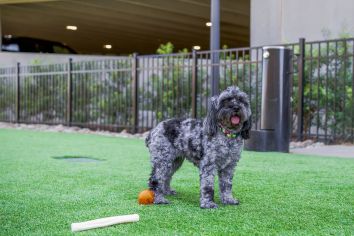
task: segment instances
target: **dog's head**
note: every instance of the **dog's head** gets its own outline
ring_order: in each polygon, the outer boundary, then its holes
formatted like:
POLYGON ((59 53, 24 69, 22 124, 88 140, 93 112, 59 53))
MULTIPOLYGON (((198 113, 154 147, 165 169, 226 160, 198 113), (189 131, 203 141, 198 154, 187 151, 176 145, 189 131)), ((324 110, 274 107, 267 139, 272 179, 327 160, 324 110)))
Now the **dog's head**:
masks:
POLYGON ((223 127, 236 133, 240 133, 243 139, 249 139, 249 134, 251 127, 251 114, 250 103, 247 94, 243 92, 237 87, 232 86, 221 92, 220 96, 215 96, 209 99, 209 108, 206 119, 204 124, 205 132, 208 136, 214 136, 217 132, 219 126, 223 127))

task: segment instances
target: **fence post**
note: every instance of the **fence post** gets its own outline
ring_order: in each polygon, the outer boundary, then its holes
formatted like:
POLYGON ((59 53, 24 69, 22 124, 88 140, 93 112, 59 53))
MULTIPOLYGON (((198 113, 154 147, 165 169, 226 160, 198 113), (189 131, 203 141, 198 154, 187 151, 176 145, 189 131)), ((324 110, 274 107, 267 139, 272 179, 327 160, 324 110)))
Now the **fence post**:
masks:
POLYGON ((68 127, 69 126, 71 126, 72 120, 72 58, 69 58, 68 66, 67 83, 67 115, 66 119, 68 127))
POLYGON ((138 89, 138 80, 137 65, 138 67, 137 53, 135 53, 133 54, 132 63, 132 69, 131 73, 132 85, 132 109, 133 115, 132 113, 133 123, 133 128, 132 132, 134 133, 138 132, 138 89))
POLYGON ((20 121, 20 64, 19 61, 16 65, 16 105, 15 103, 16 109, 16 123, 19 123, 20 121))
POLYGON ((197 79, 197 73, 198 69, 197 60, 197 55, 196 50, 193 50, 192 53, 192 105, 192 118, 196 118, 197 116, 197 79))
POLYGON ((304 118, 304 113, 303 115, 304 109, 304 84, 305 80, 304 76, 305 56, 305 38, 300 38, 299 41, 299 50, 298 63, 297 61, 298 67, 298 97, 297 118, 297 140, 302 142, 303 138, 304 118))

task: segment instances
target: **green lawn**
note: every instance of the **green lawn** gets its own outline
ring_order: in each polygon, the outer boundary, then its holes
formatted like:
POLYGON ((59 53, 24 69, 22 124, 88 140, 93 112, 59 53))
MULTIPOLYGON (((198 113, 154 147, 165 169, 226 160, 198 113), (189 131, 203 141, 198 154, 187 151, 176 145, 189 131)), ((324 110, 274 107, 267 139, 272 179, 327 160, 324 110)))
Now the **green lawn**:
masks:
POLYGON ((70 223, 117 215, 139 213, 140 222, 86 231, 78 234, 83 235, 116 235, 121 234, 142 235, 188 235, 193 234, 216 235, 243 235, 266 234, 297 235, 354 235, 354 159, 327 158, 271 153, 244 152, 236 172, 233 193, 242 203, 238 206, 222 206, 217 196, 216 200, 220 207, 215 210, 203 210, 199 208, 199 181, 197 169, 187 162, 176 175, 172 183, 179 195, 169 197, 172 204, 160 206, 141 206, 137 204, 137 194, 147 187, 147 181, 150 171, 149 158, 143 140, 118 138, 90 135, 11 130, 7 129, 0 129, 0 235, 71 235, 70 223), (66 161, 64 156, 81 156, 95 158, 95 162, 66 161))

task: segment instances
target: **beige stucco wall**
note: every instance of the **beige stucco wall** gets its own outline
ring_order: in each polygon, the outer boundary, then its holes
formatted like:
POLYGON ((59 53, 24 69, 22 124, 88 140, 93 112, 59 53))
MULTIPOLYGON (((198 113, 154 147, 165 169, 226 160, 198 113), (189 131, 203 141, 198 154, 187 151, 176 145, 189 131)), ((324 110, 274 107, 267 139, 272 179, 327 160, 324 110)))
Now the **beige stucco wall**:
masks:
POLYGON ((257 46, 271 44, 275 44, 297 42, 300 37, 304 37, 308 41, 339 38, 344 35, 354 37, 354 0, 251 0, 251 46, 257 46))

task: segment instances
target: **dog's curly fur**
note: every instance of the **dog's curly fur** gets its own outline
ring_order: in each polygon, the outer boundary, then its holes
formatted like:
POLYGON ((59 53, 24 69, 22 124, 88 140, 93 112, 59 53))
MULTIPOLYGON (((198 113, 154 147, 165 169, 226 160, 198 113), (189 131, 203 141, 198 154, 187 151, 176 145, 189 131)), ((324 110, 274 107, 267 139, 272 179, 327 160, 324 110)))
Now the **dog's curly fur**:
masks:
POLYGON ((237 87, 229 87, 218 96, 212 97, 209 101, 209 109, 207 115, 204 121, 196 119, 170 119, 161 122, 151 131, 146 139, 146 144, 151 154, 152 172, 149 181, 149 186, 155 193, 154 204, 165 204, 169 202, 163 196, 176 193, 170 189, 170 183, 173 175, 180 167, 185 159, 190 161, 200 169, 200 208, 216 208, 217 206, 214 202, 214 177, 217 171, 219 177, 220 195, 223 204, 231 204, 236 205, 240 202, 232 196, 232 182, 234 169, 240 157, 244 142, 243 139, 249 138, 249 134, 251 127, 251 111, 248 96, 237 87), (231 138, 227 137, 220 127, 232 132, 236 138, 231 138), (239 122, 231 122, 234 116, 239 117, 239 122))

